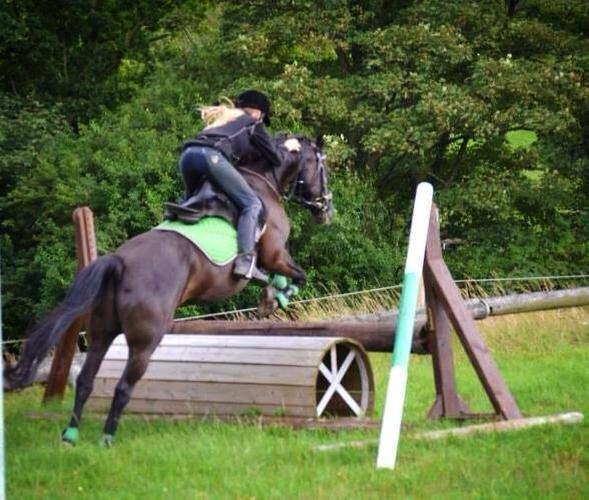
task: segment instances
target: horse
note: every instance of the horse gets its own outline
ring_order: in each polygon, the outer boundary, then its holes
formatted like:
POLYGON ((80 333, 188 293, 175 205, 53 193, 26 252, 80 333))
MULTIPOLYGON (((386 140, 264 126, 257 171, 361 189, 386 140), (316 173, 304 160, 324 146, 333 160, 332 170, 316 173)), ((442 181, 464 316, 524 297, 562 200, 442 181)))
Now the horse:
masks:
MULTIPOLYGON (((145 373, 151 356, 171 323, 175 309, 186 301, 203 301, 223 299, 241 291, 249 281, 232 275, 232 263, 222 266, 212 264, 198 248, 179 234, 167 231, 151 230, 127 240, 113 253, 100 257, 78 273, 61 302, 27 334, 21 357, 15 367, 7 367, 4 372, 5 389, 15 389, 30 384, 40 363, 76 318, 83 316, 86 320, 89 344, 85 362, 77 378, 73 410, 69 424, 62 434, 62 442, 73 445, 79 440, 79 425, 84 405, 93 390, 94 380, 106 353, 116 336, 123 331, 130 350, 124 371, 116 386, 101 441, 104 446, 112 446, 122 411, 129 402, 134 387, 145 373)), ((279 273, 292 279, 293 284, 303 285, 306 278, 304 270, 291 258, 286 246, 289 234, 289 222, 281 200, 285 197, 297 201, 310 210, 317 223, 330 223, 333 213, 332 197, 328 187, 328 173, 320 146, 311 139, 295 136, 302 143, 300 152, 289 152, 282 146, 288 135, 274 138, 283 155, 282 165, 270 170, 260 163, 248 165, 240 170, 264 204, 266 216, 266 229, 258 243, 258 260, 262 268, 271 273, 279 273)))

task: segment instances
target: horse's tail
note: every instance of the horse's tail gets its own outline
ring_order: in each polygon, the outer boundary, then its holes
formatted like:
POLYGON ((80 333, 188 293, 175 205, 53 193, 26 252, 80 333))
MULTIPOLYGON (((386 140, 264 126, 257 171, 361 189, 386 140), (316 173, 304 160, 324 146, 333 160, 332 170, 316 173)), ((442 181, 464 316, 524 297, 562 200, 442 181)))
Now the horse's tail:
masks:
POLYGON ((108 255, 99 258, 81 270, 71 285, 63 301, 33 328, 27 335, 20 359, 17 364, 4 370, 4 386, 8 389, 14 389, 28 385, 33 382, 38 366, 47 355, 50 349, 57 344, 69 327, 77 317, 86 312, 94 305, 107 284, 113 280, 118 281, 123 269, 123 262, 121 258, 115 255, 108 255))

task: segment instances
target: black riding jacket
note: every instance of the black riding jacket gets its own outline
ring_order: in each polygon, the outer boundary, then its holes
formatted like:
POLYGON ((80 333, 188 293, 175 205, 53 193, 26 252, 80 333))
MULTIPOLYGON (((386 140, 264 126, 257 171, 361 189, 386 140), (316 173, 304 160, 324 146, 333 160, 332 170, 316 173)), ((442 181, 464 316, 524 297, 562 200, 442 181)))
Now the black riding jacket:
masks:
POLYGON ((228 160, 236 165, 244 165, 255 161, 262 157, 273 167, 281 165, 281 159, 262 121, 255 120, 252 116, 246 113, 220 127, 208 128, 199 133, 195 138, 183 143, 182 151, 188 147, 197 145, 213 147, 221 152, 228 160))

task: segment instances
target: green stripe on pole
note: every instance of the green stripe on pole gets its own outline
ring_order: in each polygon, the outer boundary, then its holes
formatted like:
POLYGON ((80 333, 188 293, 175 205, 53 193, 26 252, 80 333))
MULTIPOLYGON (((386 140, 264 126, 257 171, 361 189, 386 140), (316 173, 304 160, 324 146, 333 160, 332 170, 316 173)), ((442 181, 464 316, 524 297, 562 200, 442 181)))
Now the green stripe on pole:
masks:
POLYGON ((416 310, 417 299, 420 281, 420 274, 416 273, 407 273, 404 277, 402 287, 395 337, 394 349, 391 356, 391 365, 407 367, 409 362, 416 310))

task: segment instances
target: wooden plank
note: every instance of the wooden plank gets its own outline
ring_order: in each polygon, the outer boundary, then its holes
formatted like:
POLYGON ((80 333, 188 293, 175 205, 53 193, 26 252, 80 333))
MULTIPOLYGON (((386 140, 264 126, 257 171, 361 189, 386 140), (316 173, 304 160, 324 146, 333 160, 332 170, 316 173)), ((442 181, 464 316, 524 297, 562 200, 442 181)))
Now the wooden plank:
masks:
MULTIPOLYGON (((579 412, 572 412, 542 417, 532 417, 506 421, 488 423, 450 429, 446 429, 435 431, 428 431, 408 434, 408 437, 423 440, 437 440, 452 436, 457 437, 462 437, 480 433, 498 432, 522 429, 535 426, 557 424, 567 424, 569 425, 579 423, 583 420, 583 414, 579 412)), ((368 439, 364 440, 357 440, 319 445, 313 448, 313 451, 321 452, 328 451, 338 451, 347 448, 363 448, 369 446, 375 446, 379 443, 377 439, 368 439)))
MULTIPOLYGON (((216 363, 260 364, 316 367, 321 361, 323 351, 309 350, 297 350, 271 349, 202 347, 194 346, 172 346, 164 345, 157 348, 151 358, 151 362, 166 361, 174 361, 180 363, 190 362, 197 363, 209 362, 216 363)), ((128 347, 124 345, 118 345, 110 348, 106 356, 107 360, 126 360, 128 356, 128 347)))
MULTIPOLYGON (((172 334, 167 334, 163 338, 159 346, 191 346, 229 348, 227 347, 244 348, 276 348, 292 350, 312 350, 323 351, 328 349, 334 343, 345 342, 346 339, 339 337, 324 337, 320 338, 304 337, 289 337, 256 335, 240 336, 198 335, 184 334, 180 335, 172 334)), ((124 335, 119 335, 112 344, 117 345, 126 345, 126 341, 124 335)))
POLYGON ((589 304, 589 287, 579 287, 579 288, 559 290, 554 290, 521 294, 516 294, 498 297, 492 297, 484 299, 489 311, 490 316, 504 315, 562 308, 583 306, 589 304))
MULTIPOLYGON (((314 385, 317 374, 316 370, 304 367, 261 365, 246 365, 215 363, 199 363, 195 364, 166 362, 150 363, 144 376, 145 378, 157 380, 181 380, 197 382, 252 383, 304 386, 309 385, 314 385)), ((124 362, 118 361, 104 360, 97 377, 114 378, 120 377, 124 366, 124 362)))
MULTIPOLYGON (((283 406, 279 404, 267 405, 255 405, 236 403, 225 403, 203 402, 156 400, 140 400, 132 399, 125 410, 134 413, 179 414, 218 415, 254 415, 259 413, 266 415, 305 416, 309 417, 315 414, 315 406, 283 406)), ((88 404, 89 411, 107 411, 110 407, 110 399, 89 399, 88 404)))
MULTIPOLYGON (((169 399, 180 400, 205 401, 219 403, 224 402, 258 404, 285 404, 299 406, 314 406, 316 398, 314 387, 270 384, 232 384, 212 382, 207 383, 178 381, 169 381, 163 382, 143 379, 138 382, 133 392, 133 399, 149 399, 164 400, 169 399)), ((117 379, 97 379, 91 397, 112 399, 117 379)))

